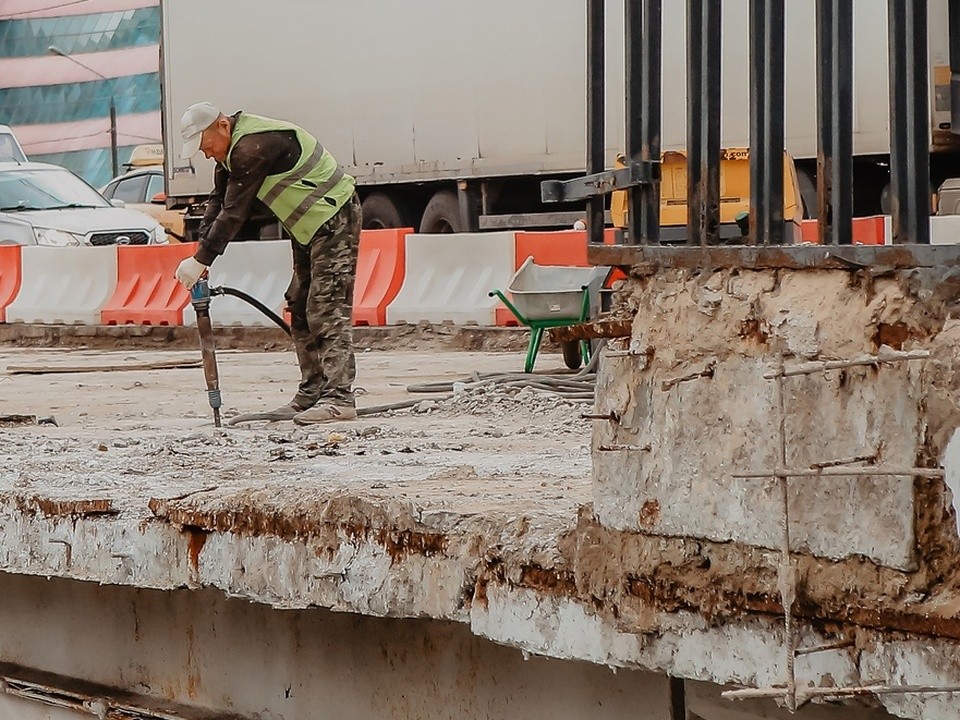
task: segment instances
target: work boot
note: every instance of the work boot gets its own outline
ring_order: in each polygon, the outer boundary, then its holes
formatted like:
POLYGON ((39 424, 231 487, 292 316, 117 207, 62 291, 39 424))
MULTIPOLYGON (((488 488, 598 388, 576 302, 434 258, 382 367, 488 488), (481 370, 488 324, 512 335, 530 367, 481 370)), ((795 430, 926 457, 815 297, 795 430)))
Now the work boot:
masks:
POLYGON ((299 405, 296 401, 292 401, 273 410, 263 413, 263 415, 268 416, 271 421, 285 421, 294 419, 299 414, 307 410, 309 408, 299 405))
POLYGON ((358 416, 356 409, 352 406, 335 405, 327 403, 319 403, 313 407, 294 416, 294 423, 300 425, 307 425, 352 420, 356 419, 358 416))

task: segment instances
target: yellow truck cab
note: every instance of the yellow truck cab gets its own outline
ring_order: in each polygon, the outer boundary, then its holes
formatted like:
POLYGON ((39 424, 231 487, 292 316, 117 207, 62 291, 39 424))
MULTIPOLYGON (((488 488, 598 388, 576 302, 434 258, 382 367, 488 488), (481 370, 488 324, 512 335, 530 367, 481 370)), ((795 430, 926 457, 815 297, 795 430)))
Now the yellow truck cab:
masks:
MULTIPOLYGON (((732 240, 741 235, 737 220, 744 213, 749 213, 750 187, 749 148, 729 148, 721 151, 722 155, 720 170, 720 218, 722 239, 732 240)), ((660 209, 661 240, 683 242, 686 237, 687 213, 687 157, 684 151, 666 151, 661 157, 661 186, 660 209)), ((792 157, 784 153, 784 217, 787 224, 787 238, 793 238, 793 242, 800 242, 800 223, 803 218, 803 208, 797 175, 792 157)), ((611 215, 613 226, 626 230, 628 219, 627 191, 618 191, 611 195, 611 215)), ((618 158, 618 166, 622 166, 622 158, 618 158)))

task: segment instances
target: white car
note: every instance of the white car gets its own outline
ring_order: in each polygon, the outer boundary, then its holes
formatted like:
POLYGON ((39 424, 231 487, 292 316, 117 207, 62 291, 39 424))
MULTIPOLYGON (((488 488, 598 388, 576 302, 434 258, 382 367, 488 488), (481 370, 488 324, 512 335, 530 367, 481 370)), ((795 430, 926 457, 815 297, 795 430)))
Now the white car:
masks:
POLYGON ((28 161, 19 142, 11 128, 5 125, 0 125, 0 162, 7 161, 22 163, 28 161))
POLYGON ((50 246, 159 245, 168 243, 164 228, 154 219, 142 213, 113 205, 92 187, 65 168, 48 164, 28 162, 24 163, 0 162, 0 244, 12 244, 50 246))

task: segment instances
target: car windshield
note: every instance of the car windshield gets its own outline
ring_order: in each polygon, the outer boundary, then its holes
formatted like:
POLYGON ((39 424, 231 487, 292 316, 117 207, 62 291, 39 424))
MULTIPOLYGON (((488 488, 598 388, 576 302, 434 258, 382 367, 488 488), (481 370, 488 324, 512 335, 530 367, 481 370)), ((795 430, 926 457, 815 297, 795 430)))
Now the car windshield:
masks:
POLYGON ((10 134, 6 133, 0 133, 0 161, 26 162, 26 158, 18 145, 10 134))
POLYGON ((109 207, 110 205, 99 193, 75 175, 64 169, 50 168, 52 169, 13 169, 0 171, 0 211, 12 212, 17 211, 58 209, 78 207, 109 207))

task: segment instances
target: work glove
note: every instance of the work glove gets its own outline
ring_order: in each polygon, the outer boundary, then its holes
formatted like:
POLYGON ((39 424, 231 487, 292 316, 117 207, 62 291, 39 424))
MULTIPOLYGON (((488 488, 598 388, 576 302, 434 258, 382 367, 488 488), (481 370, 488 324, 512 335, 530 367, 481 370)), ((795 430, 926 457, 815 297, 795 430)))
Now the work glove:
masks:
POLYGON ((188 257, 181 262, 176 269, 175 276, 178 281, 189 291, 209 268, 192 257, 188 257))

